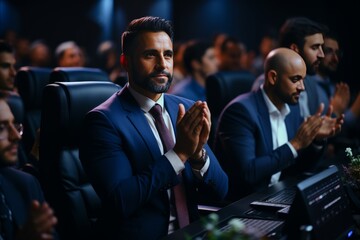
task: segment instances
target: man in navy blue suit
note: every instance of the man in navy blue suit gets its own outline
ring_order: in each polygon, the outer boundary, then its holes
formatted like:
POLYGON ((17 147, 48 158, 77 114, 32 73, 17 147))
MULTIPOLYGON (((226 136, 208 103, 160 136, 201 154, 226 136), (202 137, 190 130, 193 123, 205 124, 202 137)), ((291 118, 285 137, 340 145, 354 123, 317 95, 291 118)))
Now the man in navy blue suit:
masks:
POLYGON ((57 220, 52 210, 44 200, 43 194, 39 184, 36 178, 15 168, 18 158, 18 144, 20 140, 23 129, 21 124, 15 123, 14 117, 6 100, 7 94, 0 91, 0 239, 18 240, 25 239, 29 240, 54 239, 53 231, 57 220))
POLYGON ((325 116, 321 116, 323 105, 319 108, 317 113, 303 121, 301 117, 298 103, 300 94, 304 89, 304 79, 306 75, 306 65, 301 56, 293 50, 286 48, 279 48, 270 52, 265 63, 265 83, 259 90, 238 96, 227 105, 220 116, 215 142, 215 152, 219 158, 221 164, 229 177, 229 200, 236 200, 248 194, 272 185, 288 175, 293 175, 310 169, 316 165, 324 147, 322 141, 338 132, 343 121, 343 115, 337 119, 330 118, 331 110, 325 116))
POLYGON ((179 228, 179 216, 174 209, 178 207, 173 198, 172 189, 181 184, 185 187, 186 203, 190 222, 198 219, 197 202, 199 197, 217 200, 224 199, 228 188, 228 179, 211 150, 206 143, 211 128, 210 115, 206 102, 197 101, 196 103, 187 99, 165 93, 171 84, 173 73, 173 30, 169 21, 156 17, 144 17, 132 21, 122 36, 122 48, 121 63, 127 71, 129 82, 124 88, 87 114, 85 118, 83 141, 80 151, 80 158, 93 186, 103 202, 104 210, 103 216, 99 221, 101 239, 159 239, 179 228), (174 146, 167 150, 163 149, 164 142, 155 124, 155 120, 150 111, 156 103, 162 107, 163 119, 171 135, 174 146))

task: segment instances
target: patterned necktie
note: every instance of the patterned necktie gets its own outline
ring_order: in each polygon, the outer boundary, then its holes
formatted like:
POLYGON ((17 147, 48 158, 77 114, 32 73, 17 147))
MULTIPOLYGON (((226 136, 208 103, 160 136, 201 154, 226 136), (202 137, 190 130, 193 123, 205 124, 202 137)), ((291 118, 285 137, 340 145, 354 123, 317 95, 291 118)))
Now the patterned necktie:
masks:
MULTIPOLYGON (((173 191, 175 200, 175 204, 178 222, 180 228, 182 228, 189 224, 189 216, 186 201, 186 196, 184 186, 182 180, 179 184, 173 187, 173 191)), ((155 104, 153 108, 148 112, 154 117, 155 121, 155 125, 160 136, 163 145, 164 153, 165 153, 174 146, 174 142, 171 136, 169 129, 167 128, 162 115, 162 108, 159 104, 155 104)), ((181 174, 179 174, 179 177, 181 181, 181 174)))
POLYGON ((13 239, 13 230, 12 213, 6 202, 5 196, 0 185, 0 236, 0 240, 2 236, 5 239, 13 239))

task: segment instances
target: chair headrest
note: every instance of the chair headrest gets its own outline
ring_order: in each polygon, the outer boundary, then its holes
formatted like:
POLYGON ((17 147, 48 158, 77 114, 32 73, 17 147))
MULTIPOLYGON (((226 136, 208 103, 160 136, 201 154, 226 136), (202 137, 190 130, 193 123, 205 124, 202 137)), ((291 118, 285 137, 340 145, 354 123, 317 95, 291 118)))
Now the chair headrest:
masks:
POLYGON ((52 133, 59 140, 61 145, 70 147, 77 146, 80 138, 82 122, 87 112, 88 112, 103 102, 116 92, 120 90, 121 87, 111 82, 87 81, 82 82, 59 82, 47 85, 44 90, 44 105, 42 112, 41 129, 46 127, 46 131, 52 133))
POLYGON ((207 102, 211 111, 212 115, 219 116, 223 108, 234 98, 242 93, 249 92, 254 81, 255 77, 252 73, 244 71, 222 71, 215 74, 209 76, 206 80, 206 90, 207 102))
POLYGON ((51 72, 50 77, 49 83, 62 82, 66 82, 87 81, 111 81, 107 73, 97 68, 77 67, 57 67, 51 72))
POLYGON ((23 122, 24 118, 24 107, 23 102, 20 96, 15 92, 7 91, 8 96, 7 94, 6 100, 10 108, 12 113, 14 116, 16 122, 21 123, 23 122))
POLYGON ((49 77, 52 70, 50 68, 28 67, 22 67, 18 72, 15 80, 18 91, 20 95, 23 100, 24 106, 26 110, 35 109, 41 109, 41 104, 43 88, 49 83, 49 77))

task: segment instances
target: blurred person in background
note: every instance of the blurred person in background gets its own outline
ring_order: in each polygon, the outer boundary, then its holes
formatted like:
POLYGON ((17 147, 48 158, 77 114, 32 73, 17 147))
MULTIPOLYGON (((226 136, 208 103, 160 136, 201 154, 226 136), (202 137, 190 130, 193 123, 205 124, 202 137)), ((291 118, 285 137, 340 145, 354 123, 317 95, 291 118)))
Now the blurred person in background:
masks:
POLYGON ((31 43, 29 51, 29 66, 40 67, 45 67, 50 68, 52 64, 52 57, 51 52, 49 47, 44 40, 39 39, 31 43))
POLYGON ((216 73, 218 70, 218 61, 215 55, 215 50, 212 44, 208 42, 198 40, 192 42, 188 44, 184 52, 183 60, 183 64, 186 70, 191 76, 187 79, 182 81, 172 88, 171 93, 176 95, 190 99, 194 101, 200 100, 205 102, 206 98, 205 88, 206 78, 210 75, 216 73))
POLYGON ((14 50, 12 46, 6 42, 2 40, 0 40, 0 90, 16 91, 15 86, 15 77, 17 72, 16 69, 16 63, 15 54, 14 50))
POLYGON ((82 67, 84 63, 84 59, 83 61, 81 54, 82 54, 80 47, 73 41, 65 41, 67 42, 63 42, 58 45, 55 51, 55 55, 58 67, 82 67))

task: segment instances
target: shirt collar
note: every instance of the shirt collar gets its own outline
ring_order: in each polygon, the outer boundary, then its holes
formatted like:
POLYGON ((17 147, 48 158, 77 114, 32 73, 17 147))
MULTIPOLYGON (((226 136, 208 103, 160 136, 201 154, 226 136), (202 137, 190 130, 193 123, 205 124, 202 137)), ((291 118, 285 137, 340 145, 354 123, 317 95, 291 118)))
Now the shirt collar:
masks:
POLYGON ((134 89, 128 84, 129 91, 138 103, 141 109, 145 112, 149 112, 150 110, 156 103, 160 105, 161 106, 163 111, 165 110, 164 105, 164 94, 161 94, 160 98, 156 101, 156 102, 149 98, 141 94, 134 89))
POLYGON ((276 107, 271 101, 267 95, 264 89, 262 84, 260 88, 265 101, 265 103, 268 109, 270 115, 271 114, 277 113, 284 117, 290 113, 290 109, 288 105, 288 104, 285 103, 283 108, 282 108, 280 112, 276 107))

